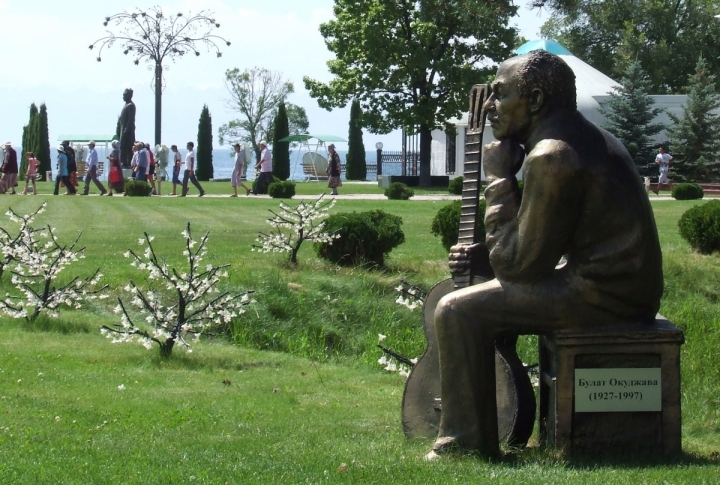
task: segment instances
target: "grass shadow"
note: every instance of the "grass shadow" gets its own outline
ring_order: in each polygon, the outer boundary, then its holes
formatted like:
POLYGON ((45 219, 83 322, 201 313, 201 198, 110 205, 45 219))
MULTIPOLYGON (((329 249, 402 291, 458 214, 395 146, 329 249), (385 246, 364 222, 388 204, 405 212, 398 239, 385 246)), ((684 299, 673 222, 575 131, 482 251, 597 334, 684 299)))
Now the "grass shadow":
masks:
POLYGON ((61 317, 54 318, 44 314, 40 314, 34 321, 23 321, 20 327, 27 331, 36 332, 51 332, 63 334, 91 333, 97 330, 98 326, 85 321, 80 321, 68 320, 61 317))

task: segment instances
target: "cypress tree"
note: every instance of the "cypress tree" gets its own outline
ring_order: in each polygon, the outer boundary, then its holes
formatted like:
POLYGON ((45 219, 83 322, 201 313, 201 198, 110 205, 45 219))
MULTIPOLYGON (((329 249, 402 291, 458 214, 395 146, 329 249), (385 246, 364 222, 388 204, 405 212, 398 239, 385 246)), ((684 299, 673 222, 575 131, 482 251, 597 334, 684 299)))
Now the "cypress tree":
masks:
POLYGON ((346 178, 349 180, 365 180, 367 176, 367 172, 365 154, 365 149, 363 141, 362 122, 362 113, 359 102, 356 98, 352 103, 350 116, 348 142, 348 152, 346 158, 346 178))
POLYGON ((40 107, 39 114, 37 118, 37 122, 36 133, 37 133, 35 155, 39 162, 38 169, 38 173, 44 174, 51 169, 51 158, 49 137, 47 108, 44 102, 40 107))
POLYGON ((30 109, 28 124, 23 127, 22 143, 21 150, 20 163, 18 176, 19 180, 24 180, 27 169, 27 152, 34 152, 36 143, 37 134, 35 129, 38 112, 37 106, 32 102, 30 109))
POLYGON ((629 65, 621 82, 621 87, 614 87, 609 100, 600 107, 600 111, 606 117, 604 128, 617 137, 627 149, 642 175, 648 175, 657 171, 654 168, 654 153, 652 147, 652 139, 665 127, 661 124, 652 122, 662 110, 654 107, 654 99, 649 95, 650 83, 639 62, 635 61, 629 65))
POLYGON ((279 104, 278 111, 274 121, 273 137, 272 141, 273 155, 273 176, 286 181, 290 176, 290 159, 289 142, 280 142, 281 139, 289 136, 289 123, 285 103, 281 101, 279 104))
POLYGON ((670 114, 674 124, 670 130, 671 144, 673 159, 670 169, 682 179, 700 182, 717 182, 720 178, 720 136, 720 115, 712 113, 720 107, 720 94, 716 91, 715 76, 710 74, 706 61, 701 57, 697 63, 695 73, 689 77, 689 88, 687 101, 683 108, 683 118, 670 114))
POLYGON ((199 181, 207 181, 214 177, 213 162, 212 119, 208 107, 204 105, 199 121, 198 130, 198 139, 196 155, 196 175, 199 181))
POLYGON ((115 136, 118 141, 120 140, 121 130, 121 117, 118 117, 117 121, 116 126, 115 136))

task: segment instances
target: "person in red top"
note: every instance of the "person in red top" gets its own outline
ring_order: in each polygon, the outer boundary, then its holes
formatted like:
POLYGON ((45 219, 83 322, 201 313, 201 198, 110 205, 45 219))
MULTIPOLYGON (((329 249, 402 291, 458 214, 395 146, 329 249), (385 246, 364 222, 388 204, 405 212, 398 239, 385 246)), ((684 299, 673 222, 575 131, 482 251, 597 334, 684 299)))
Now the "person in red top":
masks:
POLYGON ((32 183, 33 189, 33 195, 37 195, 36 180, 38 175, 37 170, 38 160, 34 156, 33 152, 28 152, 27 155, 28 164, 27 162, 26 181, 25 187, 22 195, 27 195, 29 186, 29 183, 32 183))
POLYGON ((150 143, 145 143, 144 145, 148 152, 150 161, 149 166, 147 178, 148 182, 152 185, 151 195, 156 195, 155 178, 155 164, 154 155, 150 147, 150 143))

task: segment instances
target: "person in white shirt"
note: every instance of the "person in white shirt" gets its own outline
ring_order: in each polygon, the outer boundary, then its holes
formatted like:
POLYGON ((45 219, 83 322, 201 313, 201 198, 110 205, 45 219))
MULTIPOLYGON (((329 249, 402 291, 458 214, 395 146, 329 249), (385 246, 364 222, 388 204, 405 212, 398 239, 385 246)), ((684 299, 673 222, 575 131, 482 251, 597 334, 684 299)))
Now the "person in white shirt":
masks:
POLYGON ((183 184, 181 197, 185 197, 188 191, 188 178, 200 192, 199 197, 205 196, 205 192, 199 183, 195 175, 194 166, 195 168, 195 161, 194 142, 187 142, 187 148, 188 152, 185 159, 185 165, 186 165, 183 178, 183 184))
POLYGON ((235 161, 235 166, 232 174, 231 183, 234 193, 231 197, 238 197, 237 188, 238 185, 242 186, 246 192, 246 197, 252 190, 245 186, 242 180, 243 171, 246 159, 245 155, 245 151, 239 143, 235 143, 234 146, 235 153, 234 157, 235 161))
POLYGON ((176 196, 177 185, 181 185, 182 183, 180 176, 182 169, 182 158, 180 153, 176 145, 172 145, 171 149, 173 153, 173 173, 172 177, 173 189, 172 193, 169 195, 176 196))
POLYGON ((657 189, 654 191, 658 196, 661 185, 670 184, 672 189, 668 176, 670 163, 674 158, 666 152, 664 147, 660 147, 658 155, 656 156, 655 163, 659 165, 659 177, 657 189))
POLYGON ((88 154, 86 168, 85 184, 83 193, 79 195, 88 195, 90 184, 91 179, 100 191, 100 196, 105 195, 107 191, 104 186, 99 180, 97 175, 98 165, 98 156, 95 147, 95 142, 91 140, 88 144, 89 149, 88 154))
POLYGON ((272 155, 270 151, 267 147, 267 142, 263 140, 259 143, 261 151, 259 162, 256 164, 255 168, 259 173, 255 186, 252 192, 255 195, 262 193, 266 184, 268 185, 274 182, 274 179, 272 173, 272 155))

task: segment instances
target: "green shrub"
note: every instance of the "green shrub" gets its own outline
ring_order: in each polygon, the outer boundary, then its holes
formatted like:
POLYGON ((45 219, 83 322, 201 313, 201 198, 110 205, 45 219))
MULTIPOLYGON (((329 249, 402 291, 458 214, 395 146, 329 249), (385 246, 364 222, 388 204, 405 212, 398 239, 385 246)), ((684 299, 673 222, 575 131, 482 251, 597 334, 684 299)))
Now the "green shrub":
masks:
MULTIPOLYGON (((441 243, 448 252, 452 246, 457 244, 460 220, 461 208, 461 201, 454 201, 438 210, 433 220, 431 226, 431 230, 432 234, 441 238, 441 243)), ((478 201, 478 210, 475 227, 477 242, 484 242, 486 233, 484 223, 484 216, 486 208, 486 201, 483 199, 478 201)))
POLYGON ((460 176, 450 180, 448 188, 449 193, 455 195, 462 195, 462 191, 464 178, 460 176))
POLYGON ((695 183, 681 183, 674 186, 672 190, 672 197, 678 200, 694 200, 701 199, 705 196, 702 187, 695 183))
POLYGON ((408 188, 406 184, 398 182, 392 182, 389 187, 385 189, 384 194, 388 199, 397 200, 407 200, 414 196, 414 192, 412 188, 408 188))
POLYGON ((140 181, 133 179, 126 179, 124 186, 124 191, 127 196, 150 196, 152 188, 150 184, 145 181, 140 181))
POLYGON ((709 254, 715 251, 720 251, 720 200, 713 200, 706 203, 698 205, 686 211, 680 218, 678 223, 680 235, 695 249, 704 254, 709 254))
POLYGON ((289 181, 278 181, 271 183, 268 187, 268 191, 269 195, 273 198, 290 199, 295 195, 296 191, 296 187, 295 182, 287 180, 289 181))
POLYGON ((357 265, 370 262, 379 265, 383 265, 385 256, 389 254, 391 250, 405 241, 405 236, 401 228, 402 219, 398 216, 379 210, 365 212, 339 213, 328 217, 325 228, 327 232, 339 234, 339 238, 334 240, 332 244, 324 243, 313 244, 319 257, 343 265, 357 265))

